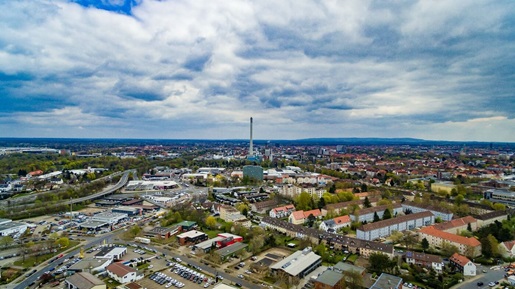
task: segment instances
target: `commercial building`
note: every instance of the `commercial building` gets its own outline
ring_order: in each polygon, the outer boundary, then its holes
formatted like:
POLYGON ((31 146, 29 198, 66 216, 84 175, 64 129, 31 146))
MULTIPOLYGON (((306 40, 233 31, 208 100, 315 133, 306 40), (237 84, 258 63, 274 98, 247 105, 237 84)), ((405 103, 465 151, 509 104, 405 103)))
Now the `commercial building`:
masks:
POLYGON ((333 271, 339 272, 340 273, 353 271, 358 273, 363 276, 366 274, 366 270, 365 268, 353 265, 354 264, 346 263, 341 261, 339 262, 333 266, 333 271))
POLYGON ((320 274, 314 281, 314 289, 342 289, 346 288, 344 285, 344 275, 341 273, 331 270, 327 270, 320 274))
POLYGON ((112 258, 93 258, 89 257, 91 258, 85 258, 74 264, 68 268, 68 271, 81 272, 89 272, 91 273, 104 271, 105 270, 107 266, 111 264, 113 260, 112 258))
POLYGON ((199 243, 208 239, 208 235, 202 232, 195 230, 191 230, 193 231, 188 231, 184 233, 178 235, 177 237, 181 246, 184 245, 191 245, 199 243))
POLYGON ((120 263, 113 263, 108 266, 107 265, 106 271, 109 277, 113 279, 119 283, 123 284, 136 281, 141 279, 145 276, 133 268, 124 265, 120 263))
POLYGON ((449 258, 450 264, 451 266, 455 268, 455 270, 461 273, 465 276, 475 276, 476 274, 476 265, 466 257, 457 253, 455 253, 449 258))
POLYGON ((110 258, 114 260, 121 260, 123 256, 127 254, 127 248, 125 247, 111 246, 105 246, 101 248, 101 249, 95 256, 95 258, 102 258, 100 259, 110 258))
POLYGON ((484 194, 485 199, 489 199, 493 201, 515 205, 515 192, 507 190, 493 189, 489 190, 487 190, 484 194))
POLYGON ((403 278, 399 277, 385 273, 382 273, 370 289, 402 289, 402 284, 403 278))
POLYGON ((11 221, 13 220, 5 219, 0 219, 1 220, 0 225, 0 236, 14 236, 23 234, 26 230, 27 230, 28 226, 26 223, 16 222, 11 221))
POLYGON ((65 288, 70 289, 105 289, 107 288, 105 283, 90 273, 86 272, 79 272, 70 276, 65 279, 65 288))
POLYGON ((104 212, 102 213, 96 214, 91 217, 90 220, 98 222, 101 222, 106 223, 112 225, 112 224, 116 224, 123 220, 128 218, 128 214, 124 213, 108 212, 104 212))
POLYGON ((395 218, 379 221, 378 222, 361 225, 356 232, 356 238, 364 240, 374 240, 382 237, 386 237, 390 236, 393 231, 399 231, 412 230, 424 226, 429 226, 434 224, 435 220, 434 216, 431 212, 427 211, 401 216, 395 218))
POLYGON ((286 273, 291 277, 296 277, 303 278, 320 266, 322 261, 321 257, 313 252, 310 247, 309 247, 301 251, 298 251, 294 253, 273 265, 271 267, 272 272, 282 271, 286 273))
POLYGON ((228 258, 233 256, 237 254, 239 252, 247 248, 249 246, 248 245, 244 243, 238 242, 239 243, 234 243, 231 245, 218 250, 214 253, 217 255, 224 261, 228 258))
POLYGON ((146 236, 158 238, 167 239, 172 236, 176 235, 179 231, 180 227, 176 225, 169 227, 155 227, 151 230, 145 233, 146 236))
POLYGON ((258 181, 262 181, 263 179, 263 169, 261 166, 249 165, 245 165, 247 166, 243 166, 243 176, 244 178, 248 177, 250 179, 258 181))
POLYGON ((193 221, 183 221, 177 224, 176 224, 180 229, 181 232, 189 231, 197 228, 197 223, 193 221))
POLYGON ((125 214, 129 216, 132 216, 139 215, 142 213, 142 209, 141 208, 125 206, 121 206, 111 209, 112 213, 118 213, 125 214))

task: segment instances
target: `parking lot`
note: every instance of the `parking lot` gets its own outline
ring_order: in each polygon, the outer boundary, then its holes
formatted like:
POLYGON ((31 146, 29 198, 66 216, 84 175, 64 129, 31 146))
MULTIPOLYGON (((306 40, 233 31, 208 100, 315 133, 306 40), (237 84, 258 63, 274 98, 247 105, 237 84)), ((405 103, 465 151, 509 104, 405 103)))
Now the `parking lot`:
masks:
POLYGON ((207 288, 213 285, 216 281, 215 277, 208 276, 197 269, 189 267, 177 262, 172 261, 165 264, 166 269, 158 272, 154 272, 139 282, 146 288, 177 288, 192 289, 207 288))

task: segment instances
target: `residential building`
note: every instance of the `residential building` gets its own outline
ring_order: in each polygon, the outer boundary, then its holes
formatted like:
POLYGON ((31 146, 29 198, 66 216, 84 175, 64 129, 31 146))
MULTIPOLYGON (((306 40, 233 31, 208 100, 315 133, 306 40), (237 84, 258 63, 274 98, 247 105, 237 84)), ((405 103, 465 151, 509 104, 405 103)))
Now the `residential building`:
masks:
POLYGON ((269 210, 272 208, 278 204, 276 203, 278 203, 276 199, 271 199, 273 200, 269 200, 253 203, 251 203, 250 206, 251 211, 254 212, 262 214, 267 213, 265 212, 269 210))
POLYGON ((336 232, 340 229, 344 227, 349 227, 351 224, 351 219, 349 215, 345 215, 328 220, 324 221, 320 224, 319 229, 328 232, 336 232))
POLYGON ((496 221, 502 222, 503 220, 507 220, 508 216, 507 212, 505 211, 493 211, 484 214, 478 215, 474 215, 475 219, 477 220, 478 228, 479 228, 490 225, 496 221))
POLYGON ((402 284, 403 278, 399 277, 385 273, 382 273, 370 289, 402 289, 402 284))
POLYGON ((289 222, 293 224, 301 224, 305 223, 310 215, 312 215, 316 218, 320 218, 321 216, 321 212, 318 208, 313 210, 307 211, 301 211, 303 210, 292 212, 289 217, 289 222))
POLYGON ((435 229, 446 232, 456 234, 458 234, 463 231, 468 229, 470 223, 470 227, 471 231, 476 231, 478 228, 478 223, 476 219, 471 216, 467 216, 465 217, 451 220, 446 222, 435 224, 434 227, 435 229))
POLYGON ((311 246, 303 250, 295 252, 289 256, 283 259, 271 266, 272 272, 282 271, 288 274, 289 276, 303 278, 313 271, 321 265, 322 261, 321 257, 312 251, 311 246))
POLYGON ((374 216, 376 213, 381 220, 384 215, 385 210, 390 209, 391 216, 396 216, 402 213, 402 207, 400 203, 396 203, 392 205, 386 205, 378 206, 367 208, 359 209, 355 210, 354 214, 350 215, 353 222, 357 221, 362 222, 374 222, 374 216))
POLYGON ((503 257, 507 257, 510 258, 515 256, 515 240, 510 240, 512 241, 508 241, 502 242, 499 244, 500 252, 503 256, 503 257))
POLYGON ((346 288, 344 285, 344 280, 345 282, 344 276, 342 273, 331 270, 326 270, 318 276, 314 281, 314 289, 342 289, 346 288))
POLYGON ((476 274, 476 265, 466 257, 457 253, 454 253, 449 259, 451 266, 453 266, 457 271, 461 273, 465 276, 475 276, 476 274))
POLYGON ((105 289, 107 288, 105 283, 90 273, 86 272, 79 272, 70 276, 65 279, 65 288, 68 289, 105 289))
POLYGON ((428 254, 424 253, 408 251, 403 255, 403 259, 405 259, 406 263, 425 267, 434 269, 437 272, 441 272, 444 265, 443 261, 441 257, 437 255, 428 254))
POLYGON ((279 207, 271 209, 269 213, 269 216, 273 218, 283 218, 288 217, 294 210, 295 212, 295 207, 293 204, 289 204, 289 205, 279 207))
POLYGON ((374 240, 379 238, 386 237, 390 236, 393 231, 399 231, 412 230, 424 226, 429 226, 434 224, 435 220, 434 216, 432 212, 426 211, 405 215, 390 219, 379 221, 378 222, 361 225, 356 232, 356 238, 364 240, 374 240))
POLYGON ((120 263, 113 263, 106 267, 106 271, 109 277, 122 284, 123 284, 136 281, 141 279, 145 276, 143 274, 139 274, 138 271, 133 268, 124 265, 120 263))
POLYGON ((227 222, 233 222, 241 220, 246 220, 246 217, 239 212, 236 208, 230 206, 224 205, 220 206, 219 210, 221 219, 227 222))
POLYGON ((438 230, 431 226, 420 229, 419 234, 419 240, 426 238, 431 246, 437 248, 441 248, 445 241, 451 244, 456 246, 461 254, 473 257, 481 256, 481 243, 477 239, 472 237, 470 238, 457 235, 438 230))
POLYGON ((440 207, 436 207, 431 205, 412 202, 407 201, 401 204, 401 205, 405 213, 416 213, 425 211, 429 211, 432 212, 435 217, 435 218, 439 218, 444 221, 448 221, 452 220, 453 214, 452 212, 446 209, 440 207))
MULTIPOLYGON (((322 215, 325 216, 330 212, 335 215, 341 215, 341 214, 343 210, 348 210, 353 207, 355 206, 359 208, 363 206, 364 200, 359 199, 361 200, 356 200, 350 201, 331 204, 327 204, 322 210, 322 215)), ((378 197, 370 197, 369 200, 372 206, 376 206, 376 203, 381 199, 378 197)))

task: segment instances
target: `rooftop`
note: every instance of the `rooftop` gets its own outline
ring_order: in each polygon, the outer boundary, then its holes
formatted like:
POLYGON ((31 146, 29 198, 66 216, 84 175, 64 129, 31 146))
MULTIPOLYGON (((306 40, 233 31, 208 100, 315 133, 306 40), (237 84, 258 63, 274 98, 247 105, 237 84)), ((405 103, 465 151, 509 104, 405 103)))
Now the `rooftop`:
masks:
POLYGON ((90 289, 96 286, 103 285, 105 285, 105 283, 90 273, 86 272, 79 272, 77 273, 72 275, 66 279, 69 282, 75 286, 79 289, 90 289))
POLYGON ((399 287, 402 283, 402 278, 388 274, 384 273, 382 273, 370 289, 384 289, 399 288, 399 287))
POLYGON ((313 264, 321 259, 321 257, 313 252, 305 249, 302 251, 297 251, 273 265, 270 269, 282 270, 291 275, 296 276, 304 270, 313 264))
POLYGON ((420 230, 419 233, 421 233, 441 238, 442 239, 456 243, 457 243, 474 247, 482 245, 481 244, 477 239, 473 238, 469 238, 442 231, 436 229, 432 226, 428 226, 430 227, 425 227, 420 230))
POLYGON ((423 218, 434 216, 432 212, 428 211, 424 211, 422 212, 405 215, 400 216, 393 218, 366 224, 360 226, 359 230, 364 231, 369 231, 389 226, 391 225, 418 219, 423 218))
POLYGON ((332 270, 325 270, 316 280, 316 282, 319 282, 330 286, 333 287, 339 282, 343 279, 343 274, 336 272, 332 270))

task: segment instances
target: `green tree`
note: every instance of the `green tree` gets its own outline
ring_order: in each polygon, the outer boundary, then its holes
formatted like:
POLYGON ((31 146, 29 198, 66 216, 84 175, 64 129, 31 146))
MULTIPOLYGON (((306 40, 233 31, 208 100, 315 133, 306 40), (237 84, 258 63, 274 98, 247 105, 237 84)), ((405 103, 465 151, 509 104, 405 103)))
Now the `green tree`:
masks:
POLYGON ((5 248, 6 247, 7 247, 13 244, 14 240, 11 236, 5 236, 1 238, 0 239, 0 245, 5 248))
POLYGON ((377 212, 374 212, 373 218, 373 222, 376 222, 381 220, 378 215, 377 212))
POLYGON ((396 262, 392 262, 388 256, 388 255, 380 253, 372 253, 369 257, 369 265, 367 269, 371 273, 381 274, 382 272, 391 273, 393 270, 393 268, 396 264, 396 262))
POLYGON ((343 271, 344 279, 344 288, 351 289, 359 289, 363 288, 363 277, 358 271, 354 270, 343 271))
POLYGON ((56 241, 57 245, 58 245, 62 248, 66 248, 68 247, 70 242, 68 238, 66 237, 62 237, 60 238, 56 241))
POLYGON ((133 238, 134 237, 135 237, 139 235, 141 231, 141 228, 140 227, 136 225, 136 226, 131 227, 130 231, 129 231, 133 238))
POLYGON ((392 217, 390 210, 388 208, 386 209, 385 210, 383 216, 383 220, 391 219, 392 217))
POLYGON ((315 220, 316 222, 316 217, 312 214, 310 214, 307 219, 307 222, 306 223, 308 227, 313 227, 315 220))
POLYGON ((360 185, 362 186, 360 188, 362 193, 363 192, 368 192, 368 186, 364 183, 360 185))
POLYGON ((324 198, 323 196, 321 197, 320 198, 317 205, 318 208, 321 209, 324 207, 325 207, 326 203, 324 198))
POLYGON ((211 229, 214 229, 216 226, 217 222, 215 217, 213 216, 208 216, 205 221, 206 226, 211 229))
POLYGON ((481 239, 480 241, 481 243, 482 253, 484 257, 489 258, 498 256, 499 251, 498 248, 499 244, 496 238, 491 234, 488 235, 488 236, 481 239))
POLYGON ((297 198, 296 199, 296 206, 297 210, 302 210, 307 211, 312 209, 311 205, 312 201, 312 197, 309 193, 305 192, 301 192, 297 198))
POLYGON ((421 245, 424 251, 428 250, 430 245, 427 239, 428 238, 423 238, 421 242, 421 245))
POLYGON ((365 208, 369 208, 373 206, 372 205, 367 195, 364 200, 363 205, 365 208))
POLYGON ((472 232, 472 230, 471 223, 468 223, 467 226, 467 231, 472 232))
POLYGON ((444 241, 442 244, 441 249, 441 254, 447 257, 449 257, 453 255, 454 253, 458 253, 459 251, 458 247, 455 246, 448 242, 444 241))
POLYGON ((393 244, 396 244, 402 241, 402 239, 404 236, 405 235, 401 232, 396 230, 391 233, 390 238, 392 240, 393 244))

